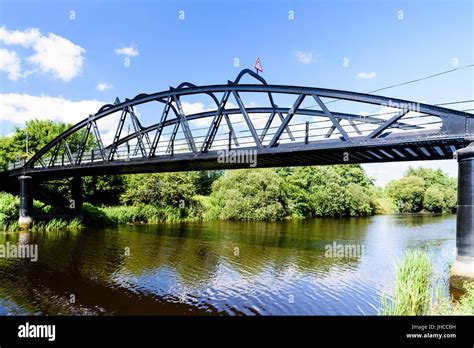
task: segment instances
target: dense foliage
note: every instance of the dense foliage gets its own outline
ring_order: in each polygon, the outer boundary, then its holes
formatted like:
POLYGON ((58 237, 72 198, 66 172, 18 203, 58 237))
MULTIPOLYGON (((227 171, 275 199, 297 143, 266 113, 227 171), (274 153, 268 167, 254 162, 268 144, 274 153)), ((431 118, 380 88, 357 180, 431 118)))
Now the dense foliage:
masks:
POLYGON ((405 175, 400 179, 391 181, 386 187, 387 194, 393 201, 395 206, 399 212, 406 213, 425 211, 439 213, 456 211, 456 183, 455 179, 449 178, 443 171, 426 168, 410 168, 405 175))
POLYGON ((280 219, 286 216, 288 212, 287 205, 282 179, 273 169, 255 169, 253 170, 239 170, 229 171, 215 182, 212 187, 211 200, 213 208, 209 216, 222 219, 245 220, 269 220, 280 219))
POLYGON ((121 196, 122 203, 129 205, 144 204, 148 204, 160 206, 172 206, 177 207, 181 204, 182 205, 188 204, 193 201, 193 197, 196 193, 196 189, 193 180, 194 173, 160 173, 158 174, 146 174, 130 175, 126 176, 126 187, 125 191, 121 196))
MULTIPOLYGON (((133 213, 122 213, 130 216, 122 219, 128 222, 131 220, 152 221, 177 220, 181 218, 193 219, 202 217, 202 208, 199 201, 196 197, 199 188, 200 178, 204 178, 207 182, 208 177, 197 172, 188 172, 186 173, 176 173, 142 174, 125 176, 125 191, 120 195, 120 200, 124 205, 129 206, 141 207, 141 212, 147 212, 143 218, 135 217, 133 213)), ((120 215, 118 211, 109 210, 115 216, 120 215)), ((118 217, 113 219, 120 222, 122 218, 118 217)))
POLYGON ((83 178, 83 187, 84 201, 95 204, 106 205, 116 205, 120 203, 120 196, 125 190, 125 178, 121 175, 110 175, 108 176, 91 176, 83 178))
POLYGON ((343 166, 301 167, 284 169, 279 171, 284 183, 284 190, 288 200, 289 210, 293 217, 326 216, 351 216, 370 215, 375 213, 376 201, 375 188, 373 182, 359 165, 347 165, 343 166))
MULTIPOLYGON (((456 182, 441 171, 423 168, 409 169, 404 177, 389 183, 385 189, 377 188, 360 165, 338 165, 271 169, 255 169, 152 174, 95 176, 83 178, 83 192, 85 204, 84 215, 86 224, 103 224, 149 222, 190 219, 274 220, 286 218, 361 216, 394 212, 410 213, 423 211, 440 213, 454 211, 456 207, 456 182)), ((0 165, 13 161, 18 158, 28 158, 70 126, 64 123, 38 120, 26 122, 25 129, 16 128, 11 136, 0 137, 0 165), (29 135, 29 150, 27 155, 25 149, 26 130, 29 135)), ((0 224, 16 221, 18 209, 18 199, 10 195, 0 195, 0 224)), ((44 188, 66 199, 70 198, 70 179, 64 179, 54 182, 46 182, 44 188)), ((71 151, 75 151, 84 134, 76 133, 69 140, 71 151)), ((52 209, 36 201, 37 209, 52 209)), ((94 146, 94 140, 90 137, 88 148, 94 146)))
MULTIPOLYGON (((48 120, 35 120, 27 121, 25 128, 21 129, 16 127, 12 135, 0 137, 0 166, 22 159, 28 159, 59 135, 73 125, 60 122, 56 122, 48 120), (28 152, 26 152, 26 141, 27 137, 26 133, 28 133, 28 152)), ((72 152, 75 152, 82 140, 85 131, 80 131, 71 135, 68 139, 68 143, 72 152)), ((88 148, 94 145, 94 139, 90 135, 88 143, 88 148)), ((60 156, 62 150, 60 150, 60 156)))
POLYGON ((288 217, 304 218, 314 216, 351 216, 370 215, 377 212, 377 199, 376 190, 373 182, 358 165, 347 165, 345 166, 306 167, 274 169, 241 170, 229 171, 215 182, 212 188, 211 200, 213 208, 209 215, 215 218, 241 220, 273 220, 288 217))

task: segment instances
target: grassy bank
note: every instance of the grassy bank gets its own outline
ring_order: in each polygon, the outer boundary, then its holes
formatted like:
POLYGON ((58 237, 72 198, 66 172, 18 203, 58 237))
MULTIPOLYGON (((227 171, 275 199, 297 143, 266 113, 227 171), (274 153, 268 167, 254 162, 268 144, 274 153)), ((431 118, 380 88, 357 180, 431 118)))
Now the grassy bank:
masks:
MULTIPOLYGON (((218 195, 205 196, 201 195, 194 195, 186 201, 181 201, 173 205, 159 205, 140 203, 129 205, 101 206, 85 203, 83 207, 83 220, 58 218, 43 220, 35 219, 31 230, 36 231, 54 231, 64 229, 78 229, 82 227, 107 226, 115 226, 121 224, 153 224, 165 222, 188 221, 235 220, 265 221, 287 219, 302 219, 310 217, 326 217, 335 215, 329 212, 315 214, 301 201, 291 207, 285 204, 268 200, 263 203, 256 198, 247 197, 234 191, 225 190, 218 195), (301 212, 288 216, 290 210, 301 212)), ((16 231, 20 229, 18 224, 19 198, 8 193, 0 193, 0 231, 16 231)), ((354 216, 377 214, 386 214, 394 212, 389 208, 390 201, 381 196, 372 202, 373 212, 358 213, 354 216)), ((35 200, 34 209, 38 215, 61 214, 51 207, 35 200)), ((357 202, 350 202, 346 204, 358 206, 357 202)), ((341 216, 353 216, 354 214, 344 214, 341 216)))
POLYGON ((466 284, 466 292, 457 303, 450 298, 444 295, 443 287, 439 285, 435 279, 431 260, 425 252, 420 250, 410 251, 406 253, 404 258, 397 267, 396 276, 396 285, 390 301, 384 297, 380 311, 380 315, 474 315, 474 283, 470 283, 466 284))
MULTIPOLYGON (((65 230, 78 230, 83 228, 83 224, 81 220, 75 218, 70 220, 63 219, 59 218, 60 219, 43 220, 35 221, 31 227, 30 230, 34 232, 45 232, 65 230)), ((6 232, 13 232, 21 230, 21 229, 17 221, 6 223, 0 224, 0 230, 6 232)))
MULTIPOLYGON (((357 165, 334 165, 336 166, 237 170, 223 172, 208 172, 166 173, 103 177, 85 177, 83 185, 84 206, 83 226, 111 226, 121 224, 156 223, 170 221, 223 220, 250 221, 270 221, 319 217, 350 217, 397 213, 444 213, 453 212, 456 206, 455 183, 444 172, 425 169, 410 169, 403 178, 393 181, 384 189, 375 186, 374 180, 367 176, 363 168, 357 165)), ((7 230, 18 230, 19 197, 0 192, 0 228, 7 230)), ((33 228, 37 230, 73 229, 78 228, 79 222, 55 219, 50 221, 35 221, 33 228)), ((57 191, 65 200, 71 199, 69 190, 70 182, 65 179, 59 183, 45 184, 44 190, 57 191)), ((34 200, 35 215, 61 216, 61 210, 34 200)))
POLYGON ((111 226, 121 224, 132 224, 169 222, 182 221, 196 221, 204 219, 204 209, 199 203, 192 206, 179 208, 170 206, 164 207, 142 204, 131 206, 123 206, 97 207, 87 203, 84 206, 84 226, 111 226))
MULTIPOLYGON (((19 202, 19 198, 13 195, 6 193, 0 193, 0 231, 11 232, 21 230, 18 222, 19 202)), ((52 219, 46 219, 42 220, 38 219, 34 222, 31 228, 32 231, 57 231, 66 229, 71 230, 76 230, 83 227, 83 222, 78 219, 72 219, 54 218, 52 219)), ((46 215, 54 212, 52 208, 38 201, 34 201, 34 210, 42 215, 46 215)))

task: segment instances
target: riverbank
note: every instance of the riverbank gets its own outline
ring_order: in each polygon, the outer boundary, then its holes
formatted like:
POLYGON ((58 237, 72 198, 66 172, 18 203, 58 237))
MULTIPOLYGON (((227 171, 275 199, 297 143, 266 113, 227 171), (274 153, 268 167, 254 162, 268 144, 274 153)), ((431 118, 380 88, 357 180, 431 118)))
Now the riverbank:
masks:
MULTIPOLYGON (((183 205, 182 207, 160 206, 148 204, 105 206, 97 206, 84 202, 82 218, 47 218, 47 215, 54 211, 40 202, 35 202, 36 211, 42 216, 35 219, 30 229, 34 231, 57 231, 62 229, 69 230, 75 230, 87 227, 106 227, 124 225, 156 224, 170 222, 186 222, 222 220, 239 221, 280 221, 309 219, 314 217, 323 218, 330 218, 357 217, 349 215, 327 216, 328 215, 305 216, 298 214, 291 216, 282 216, 278 218, 258 218, 239 211, 240 215, 229 216, 221 214, 211 196, 195 196, 191 205, 183 205)), ((0 230, 4 231, 13 232, 21 230, 18 221, 18 215, 19 206, 17 197, 0 192, 0 230)), ((389 215, 393 214, 410 215, 423 215, 430 216, 441 214, 423 210, 417 213, 400 213, 387 209, 381 209, 369 215, 389 215)))
MULTIPOLYGON (((241 219, 222 219, 216 214, 209 197, 198 197, 199 205, 194 205, 191 209, 167 207, 162 208, 156 206, 143 204, 135 206, 109 206, 101 207, 85 203, 83 209, 83 216, 80 218, 53 218, 49 219, 45 216, 35 219, 30 229, 32 231, 42 231, 46 232, 64 230, 76 230, 88 227, 109 227, 121 225, 135 225, 179 222, 214 221, 219 220, 242 221, 277 221, 300 220, 311 219, 313 216, 307 217, 298 216, 290 217, 286 217, 275 220, 241 219)), ((21 229, 18 223, 16 214, 11 212, 9 217, 2 219, 2 213, 0 213, 0 230, 8 232, 20 231, 21 229)), ((435 216, 441 214, 424 211, 417 213, 394 213, 389 211, 383 214, 375 214, 378 215, 395 215, 408 216, 412 215, 435 216)), ((337 220, 345 217, 337 217, 319 216, 319 218, 333 218, 337 220)), ((12 211, 17 208, 14 204, 12 211)))
MULTIPOLYGON (((122 224, 156 223, 170 221, 198 221, 221 220, 250 221, 276 221, 317 217, 345 217, 368 216, 395 213, 450 213, 456 210, 456 182, 441 171, 422 168, 408 170, 403 178, 391 181, 384 189, 377 187, 360 165, 336 165, 332 166, 234 170, 223 172, 201 172, 142 174, 105 177, 85 177, 83 183, 84 217, 81 223, 85 226, 110 226, 122 224)), ((0 193, 0 229, 15 230, 19 207, 19 198, 6 193, 0 193)), ((70 183, 66 179, 58 183, 46 184, 43 189, 59 193, 61 200, 68 202, 71 198, 68 189, 70 183)), ((57 207, 34 200, 35 216, 62 215, 57 207)), ((45 220, 35 224, 35 228, 45 230, 68 226, 69 222, 58 220, 52 222, 45 220)), ((78 222, 73 222, 70 228, 77 228, 78 222)))

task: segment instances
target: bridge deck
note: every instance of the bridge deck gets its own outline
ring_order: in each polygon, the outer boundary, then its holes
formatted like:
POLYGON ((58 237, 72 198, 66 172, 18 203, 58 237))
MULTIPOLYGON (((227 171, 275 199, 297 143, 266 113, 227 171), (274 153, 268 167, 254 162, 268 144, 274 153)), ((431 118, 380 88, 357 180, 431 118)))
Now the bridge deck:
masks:
POLYGON ((369 145, 353 144, 343 144, 335 140, 315 144, 307 143, 282 144, 276 147, 259 149, 254 147, 240 148, 233 154, 241 159, 241 163, 231 163, 237 161, 228 155, 233 153, 221 150, 212 151, 196 156, 191 153, 164 155, 152 158, 132 158, 117 159, 112 162, 106 162, 98 160, 91 162, 84 161, 81 165, 60 165, 43 168, 37 168, 27 171, 22 168, 7 172, 10 177, 16 177, 25 173, 33 176, 38 180, 45 180, 76 176, 123 174, 155 172, 170 172, 200 170, 211 170, 245 168, 254 167, 253 161, 255 158, 255 167, 273 167, 362 163, 432 160, 452 159, 455 151, 470 144, 464 137, 439 137, 408 140, 395 138, 378 141, 369 145))

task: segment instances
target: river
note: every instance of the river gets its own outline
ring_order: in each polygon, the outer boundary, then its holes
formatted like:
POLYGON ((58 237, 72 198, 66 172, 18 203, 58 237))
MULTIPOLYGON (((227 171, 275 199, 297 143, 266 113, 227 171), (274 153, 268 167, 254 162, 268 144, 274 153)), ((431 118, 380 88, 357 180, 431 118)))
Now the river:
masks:
POLYGON ((284 315, 377 315, 383 293, 390 294, 394 286, 395 276, 394 264, 407 249, 424 248, 433 260, 435 270, 448 293, 446 268, 454 259, 456 215, 387 215, 364 218, 324 219, 297 220, 278 222, 240 222, 222 221, 124 226, 108 228, 40 233, 0 233, 0 244, 38 244, 38 260, 11 258, 0 258, 0 315, 161 315, 173 314, 284 315), (357 253, 340 255, 334 252, 341 245, 357 246, 357 253))

